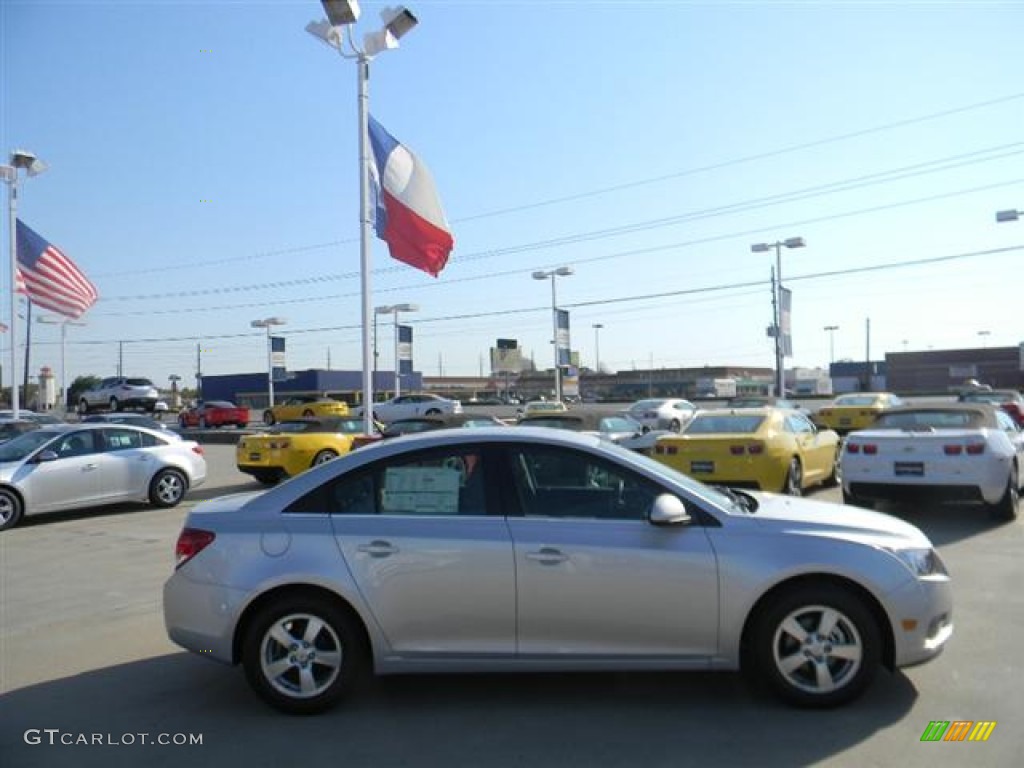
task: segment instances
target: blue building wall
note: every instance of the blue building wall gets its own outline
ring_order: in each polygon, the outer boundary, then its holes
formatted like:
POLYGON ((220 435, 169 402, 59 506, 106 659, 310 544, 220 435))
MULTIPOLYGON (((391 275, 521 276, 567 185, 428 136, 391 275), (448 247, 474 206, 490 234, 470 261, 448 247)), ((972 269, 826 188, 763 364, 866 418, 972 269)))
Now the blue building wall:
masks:
MULTIPOLYGON (((362 386, 362 373, 358 371, 311 370, 289 372, 287 380, 274 382, 275 402, 279 402, 290 394, 326 394, 354 405, 361 400, 362 386)), ((267 404, 267 373, 246 373, 242 374, 212 375, 202 377, 202 400, 228 400, 252 408, 265 408, 267 404)), ((374 376, 375 399, 380 400, 385 393, 389 398, 394 392, 394 374, 390 371, 377 371, 374 376)), ((402 391, 419 391, 423 389, 422 374, 418 372, 401 376, 402 391)))

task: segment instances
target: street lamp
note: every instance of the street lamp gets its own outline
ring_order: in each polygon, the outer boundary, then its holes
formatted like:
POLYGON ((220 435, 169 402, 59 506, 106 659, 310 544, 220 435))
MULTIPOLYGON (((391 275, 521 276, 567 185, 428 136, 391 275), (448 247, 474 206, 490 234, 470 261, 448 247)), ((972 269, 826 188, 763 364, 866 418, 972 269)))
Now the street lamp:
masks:
POLYGON ((834 362, 834 331, 839 330, 839 326, 835 325, 828 325, 824 327, 825 331, 829 333, 830 339, 830 364, 834 362))
POLYGON ((65 414, 69 405, 67 396, 66 383, 66 329, 68 325, 79 326, 86 326, 87 324, 83 322, 71 320, 70 318, 59 318, 46 315, 37 316, 37 322, 44 324, 49 324, 60 325, 60 340, 61 344, 60 357, 60 382, 61 400, 65 414))
POLYGON ((369 63, 376 54, 399 46, 398 40, 417 24, 416 16, 403 7, 386 7, 381 13, 383 27, 376 32, 365 35, 363 49, 355 44, 352 27, 361 15, 357 0, 321 0, 328 20, 308 23, 306 30, 339 53, 343 58, 355 60, 357 72, 357 95, 360 207, 360 253, 363 379, 364 429, 368 435, 374 432, 372 408, 373 398, 373 365, 370 334, 372 321, 371 268, 371 241, 370 166, 368 147, 368 87, 369 63))
POLYGON ((273 326, 280 326, 286 324, 286 319, 278 317, 269 317, 269 318, 254 320, 250 323, 251 327, 258 328, 265 328, 267 339, 267 367, 268 389, 268 408, 272 408, 274 404, 273 365, 273 360, 271 330, 273 326))
POLYGON ((1004 223, 1018 220, 1024 212, 1013 209, 1009 210, 1004 210, 996 212, 995 216, 997 223, 1004 223))
POLYGON ((574 274, 574 269, 569 266, 562 266, 553 270, 543 271, 533 271, 532 278, 538 280, 545 280, 550 278, 551 282, 552 300, 553 343, 554 349, 554 372, 556 401, 562 402, 562 390, 561 373, 558 337, 558 314, 556 292, 556 278, 568 276, 574 274))
POLYGON ((987 337, 990 336, 990 331, 986 330, 977 331, 977 335, 982 338, 983 348, 987 348, 987 337))
POLYGON ((19 416, 19 393, 17 385, 18 378, 17 343, 16 277, 17 273, 17 207, 19 171, 23 169, 28 177, 34 177, 44 172, 49 167, 28 150, 16 149, 11 152, 9 165, 0 165, 0 177, 8 186, 8 201, 10 238, 9 242, 10 292, 10 307, 9 326, 11 345, 11 401, 12 417, 16 420, 19 416))
POLYGON ((399 337, 399 314, 402 312, 415 312, 419 311, 419 305, 405 303, 401 304, 376 307, 375 314, 394 314, 394 388, 395 398, 401 394, 400 382, 399 337))
POLYGON ((751 252, 768 252, 774 248, 776 255, 776 263, 775 278, 773 282, 773 313, 774 317, 773 332, 775 345, 776 387, 776 394, 780 397, 785 397, 784 376, 784 361, 785 351, 783 347, 782 320, 783 309, 782 304, 783 291, 781 257, 781 251, 783 247, 791 249, 805 247, 805 240, 801 237, 793 237, 785 240, 768 243, 760 243, 751 245, 751 252))

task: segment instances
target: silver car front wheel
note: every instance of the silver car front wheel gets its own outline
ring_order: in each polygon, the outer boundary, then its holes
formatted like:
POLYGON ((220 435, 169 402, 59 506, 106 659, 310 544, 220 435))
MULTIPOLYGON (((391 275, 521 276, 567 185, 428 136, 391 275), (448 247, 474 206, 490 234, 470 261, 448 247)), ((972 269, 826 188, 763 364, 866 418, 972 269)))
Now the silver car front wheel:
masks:
POLYGON ((149 496, 150 501, 154 506, 163 507, 172 507, 180 503, 186 492, 188 484, 186 478, 180 471, 172 469, 163 469, 155 475, 150 485, 149 496))
POLYGON ((860 597, 841 587, 840 586, 799 587, 781 595, 761 614, 753 633, 753 657, 757 672, 775 693, 788 702, 800 706, 831 707, 846 703, 860 695, 870 682, 879 666, 881 642, 877 622, 860 597))
POLYGON ((329 709, 348 691, 364 667, 365 647, 362 634, 347 613, 332 603, 314 596, 296 596, 273 602, 255 616, 243 641, 243 664, 249 683, 260 696, 275 708, 294 714, 311 714, 329 709))

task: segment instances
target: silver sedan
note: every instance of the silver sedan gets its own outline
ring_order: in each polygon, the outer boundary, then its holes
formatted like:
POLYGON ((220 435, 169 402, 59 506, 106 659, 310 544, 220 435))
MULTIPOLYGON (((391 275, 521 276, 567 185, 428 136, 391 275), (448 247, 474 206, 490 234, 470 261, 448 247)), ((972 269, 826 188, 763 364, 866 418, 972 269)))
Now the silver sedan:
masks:
POLYGON ((85 508, 120 502, 147 501, 157 506, 170 507, 179 503, 189 488, 200 485, 205 479, 207 470, 202 448, 195 442, 167 436, 154 430, 121 424, 89 424, 44 426, 0 445, 0 531, 17 525, 25 515, 85 508))
POLYGON ((911 524, 874 512, 809 500, 707 487, 647 458, 592 436, 542 428, 439 430, 369 445, 265 492, 230 496, 200 505, 189 514, 177 543, 177 568, 164 587, 164 616, 170 639, 189 650, 231 664, 241 663, 252 688, 271 705, 293 714, 323 711, 344 696, 362 673, 662 669, 743 669, 791 704, 822 707, 843 704, 862 694, 880 665, 892 668, 925 662, 939 653, 953 632, 950 577, 926 536, 911 524))

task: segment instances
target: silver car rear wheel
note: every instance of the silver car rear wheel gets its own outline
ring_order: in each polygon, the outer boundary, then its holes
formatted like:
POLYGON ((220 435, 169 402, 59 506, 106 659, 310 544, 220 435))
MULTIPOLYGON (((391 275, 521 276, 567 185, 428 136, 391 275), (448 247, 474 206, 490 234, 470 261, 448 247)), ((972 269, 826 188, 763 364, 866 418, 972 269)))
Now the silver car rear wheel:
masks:
POLYGON ((23 514, 23 505, 19 496, 13 491, 6 488, 0 488, 0 531, 15 527, 21 521, 23 514))
POLYGON ((156 474, 150 484, 149 497, 150 501, 154 506, 163 507, 172 507, 180 503, 187 490, 187 481, 185 477, 180 471, 172 469, 164 469, 156 474))
POLYGON ((365 665, 362 636, 353 620, 334 604, 314 596, 296 596, 271 603, 254 618, 243 642, 243 664, 249 683, 258 694, 274 707, 293 714, 311 714, 329 709, 348 691, 365 665))

